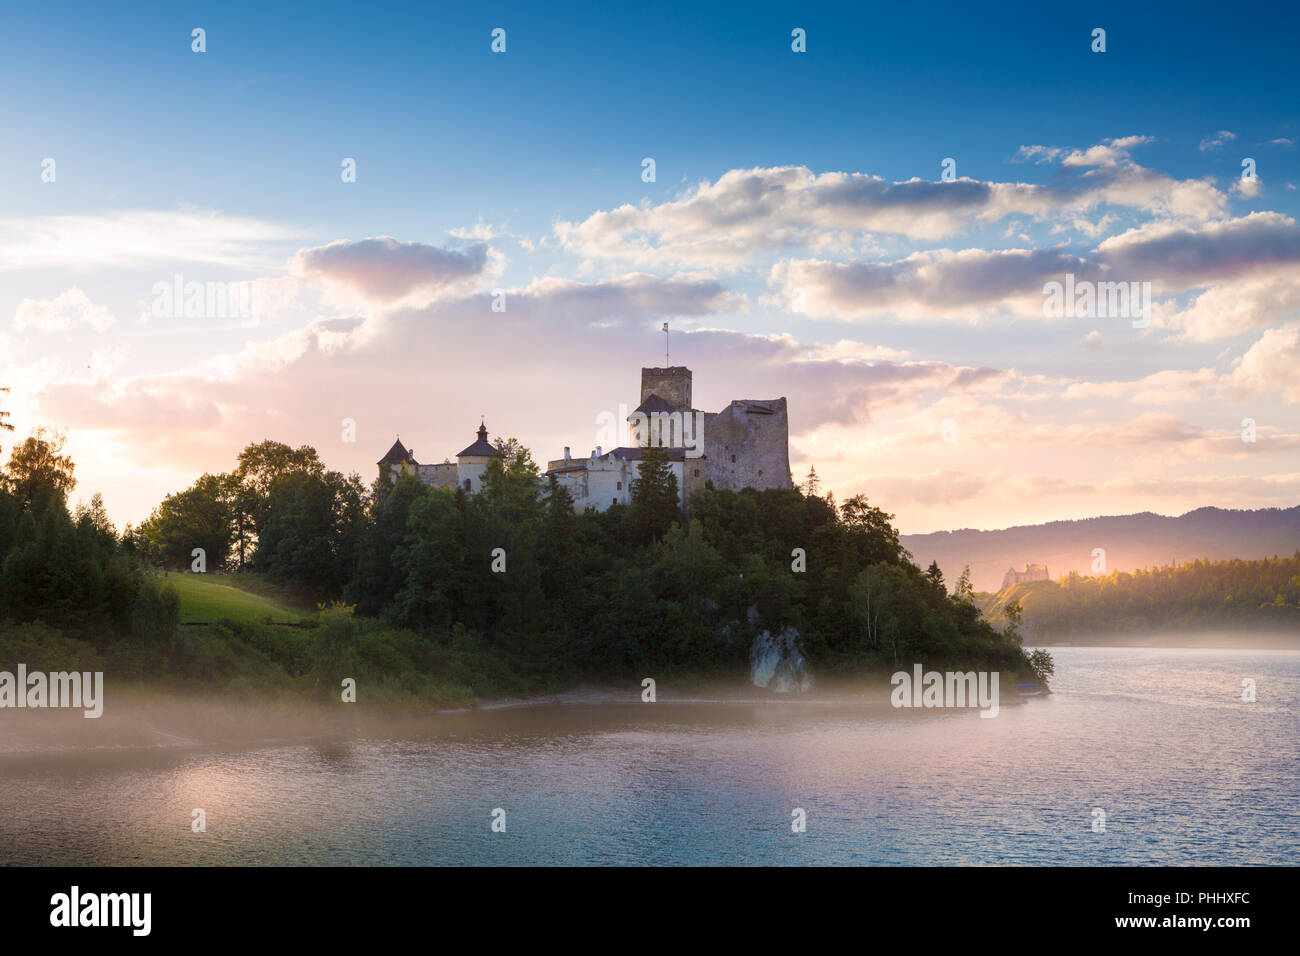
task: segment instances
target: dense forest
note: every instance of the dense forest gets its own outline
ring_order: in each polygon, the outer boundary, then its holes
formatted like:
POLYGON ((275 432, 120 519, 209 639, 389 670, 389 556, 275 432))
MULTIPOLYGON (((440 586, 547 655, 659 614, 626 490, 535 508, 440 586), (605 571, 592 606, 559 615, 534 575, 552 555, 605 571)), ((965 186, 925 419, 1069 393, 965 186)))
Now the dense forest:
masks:
POLYGON ((1132 573, 1116 572, 1101 577, 1086 577, 1073 573, 1053 581, 1020 583, 995 594, 978 594, 977 601, 993 622, 1006 621, 1006 609, 1014 604, 1019 607, 1026 639, 1041 640, 1180 632, 1229 631, 1291 634, 1300 644, 1300 550, 1291 557, 1256 560, 1194 561, 1174 566, 1143 569, 1132 573))
POLYGON ((1051 659, 1026 655, 1013 625, 999 632, 983 620, 964 575, 950 595, 937 565, 924 572, 911 563, 887 514, 860 496, 839 503, 819 491, 815 475, 801 488, 787 491, 701 491, 683 515, 668 460, 655 448, 645 453, 630 505, 577 514, 566 491, 542 477, 529 452, 513 440, 499 441, 479 494, 427 487, 409 476, 370 485, 326 468, 313 449, 266 441, 246 447, 229 473, 202 475, 191 487, 166 497, 145 522, 116 533, 97 498, 69 513, 74 468, 56 436, 41 432, 13 450, 0 492, 0 664, 18 655, 109 661, 114 673, 226 689, 328 692, 346 675, 394 700, 471 699, 477 695, 551 690, 585 681, 742 679, 755 635, 791 626, 818 677, 853 676, 922 663, 1000 670, 1045 681, 1051 659), (320 609, 307 628, 229 621, 177 627, 177 595, 163 574, 199 572, 264 582, 320 609))
POLYGON ((62 453, 60 437, 39 431, 14 448, 0 478, 0 667, 21 660, 36 669, 45 661, 73 666, 100 660, 93 648, 113 646, 119 674, 144 674, 171 653, 177 628, 178 597, 132 553, 131 542, 118 537, 97 494, 70 514, 65 499, 74 485, 74 463, 62 453))

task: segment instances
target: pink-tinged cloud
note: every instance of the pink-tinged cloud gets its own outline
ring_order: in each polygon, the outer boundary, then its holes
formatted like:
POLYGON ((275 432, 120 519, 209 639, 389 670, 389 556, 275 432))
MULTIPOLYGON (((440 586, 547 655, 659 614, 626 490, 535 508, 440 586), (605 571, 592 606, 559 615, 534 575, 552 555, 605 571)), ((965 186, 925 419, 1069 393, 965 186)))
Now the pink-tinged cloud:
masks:
POLYGON ((116 318, 107 307, 94 304, 80 288, 74 287, 49 300, 22 299, 14 313, 13 327, 16 332, 30 330, 46 334, 70 331, 81 326, 86 326, 96 332, 104 332, 116 322, 116 318))
POLYGON ((369 299, 381 302, 392 302, 418 290, 442 287, 480 276, 488 263, 488 245, 479 243, 462 250, 454 250, 418 242, 400 242, 392 237, 382 236, 358 240, 338 240, 323 246, 300 250, 293 259, 291 268, 294 273, 305 278, 320 278, 352 289, 369 299))

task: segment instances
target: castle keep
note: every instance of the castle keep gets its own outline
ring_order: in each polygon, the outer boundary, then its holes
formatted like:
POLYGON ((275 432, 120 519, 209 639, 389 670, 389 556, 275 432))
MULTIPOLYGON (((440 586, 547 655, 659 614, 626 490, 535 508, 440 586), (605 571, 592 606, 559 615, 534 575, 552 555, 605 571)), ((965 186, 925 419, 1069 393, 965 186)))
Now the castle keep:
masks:
POLYGON ((718 413, 695 410, 692 398, 693 377, 689 367, 642 368, 639 407, 628 416, 628 443, 606 452, 598 445, 587 458, 574 459, 566 448, 564 458, 548 462, 547 475, 554 475, 573 497, 578 511, 590 507, 602 512, 615 503, 626 504, 631 501, 631 484, 638 476, 638 464, 645 445, 665 447, 683 505, 709 481, 718 489, 792 488, 788 450, 787 399, 736 400, 718 413))
MULTIPOLYGON (((717 489, 767 488, 790 489, 792 485, 789 460, 787 402, 785 398, 734 400, 720 412, 706 412, 693 408, 691 369, 678 367, 642 368, 640 405, 626 417, 626 442, 607 451, 598 444, 586 458, 574 458, 566 446, 563 458, 548 461, 545 475, 554 477, 572 495, 577 512, 589 507, 602 512, 614 504, 630 504, 632 483, 637 479, 639 461, 646 446, 664 447, 677 482, 682 506, 709 482, 717 489)), ((438 487, 460 487, 471 495, 480 489, 482 472, 495 451, 488 441, 486 426, 480 426, 477 441, 457 455, 457 462, 422 466, 398 440, 379 464, 380 474, 395 482, 399 474, 413 474, 426 484, 438 487)), ((624 430, 612 420, 606 423, 612 436, 624 430)))

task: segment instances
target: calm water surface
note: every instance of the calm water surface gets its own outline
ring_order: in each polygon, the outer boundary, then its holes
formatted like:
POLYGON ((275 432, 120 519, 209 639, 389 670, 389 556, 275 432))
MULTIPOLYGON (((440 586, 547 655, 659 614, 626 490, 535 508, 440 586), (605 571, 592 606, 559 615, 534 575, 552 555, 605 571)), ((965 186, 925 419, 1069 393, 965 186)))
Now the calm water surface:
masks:
POLYGON ((1056 648, 1055 694, 1004 708, 996 719, 979 719, 974 711, 889 711, 821 702, 565 705, 438 717, 427 737, 255 748, 151 750, 0 757, 0 862, 33 864, 1136 864, 1295 864, 1300 852, 1300 652, 1144 649, 1056 648), (807 810, 807 833, 792 834, 789 815, 795 806, 807 810), (189 827, 193 807, 207 810, 208 833, 194 834, 189 827), (491 833, 490 814, 497 807, 507 810, 507 833, 491 833), (1258 702, 1241 703, 1241 678, 1256 679, 1258 702), (1105 833, 1092 832, 1094 807, 1106 813, 1105 833))

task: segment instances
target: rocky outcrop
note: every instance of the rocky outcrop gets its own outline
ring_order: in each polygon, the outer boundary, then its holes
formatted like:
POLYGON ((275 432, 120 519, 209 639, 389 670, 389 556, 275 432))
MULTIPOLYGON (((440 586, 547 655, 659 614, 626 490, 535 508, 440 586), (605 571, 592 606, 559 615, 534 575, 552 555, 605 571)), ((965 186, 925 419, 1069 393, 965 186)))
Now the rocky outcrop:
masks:
POLYGON ((803 692, 812 689, 814 680, 811 670, 799 644, 799 635, 795 628, 787 626, 774 636, 769 630, 764 630, 754 638, 750 651, 751 680, 755 687, 768 688, 778 693, 803 692))

